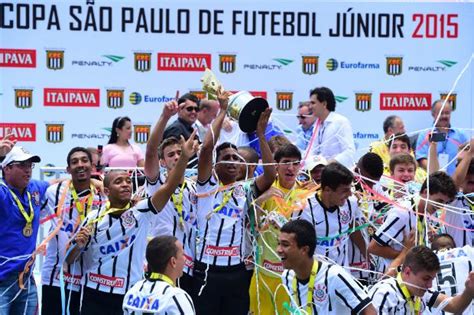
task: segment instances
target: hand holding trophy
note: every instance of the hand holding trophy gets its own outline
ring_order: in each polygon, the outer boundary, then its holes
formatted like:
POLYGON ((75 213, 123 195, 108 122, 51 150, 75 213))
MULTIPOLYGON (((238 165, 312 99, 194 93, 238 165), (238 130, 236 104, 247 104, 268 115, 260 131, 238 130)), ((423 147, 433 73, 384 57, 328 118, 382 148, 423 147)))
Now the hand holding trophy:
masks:
MULTIPOLYGON (((232 118, 238 121, 240 129, 244 132, 248 133, 256 131, 257 124, 260 116, 269 105, 266 99, 259 97, 255 97, 247 91, 241 91, 230 96, 227 110, 227 114, 232 118)), ((216 100, 219 89, 224 90, 223 86, 217 79, 214 74, 210 69, 206 69, 202 78, 201 79, 203 86, 203 90, 208 93, 208 98, 211 99, 216 100)))

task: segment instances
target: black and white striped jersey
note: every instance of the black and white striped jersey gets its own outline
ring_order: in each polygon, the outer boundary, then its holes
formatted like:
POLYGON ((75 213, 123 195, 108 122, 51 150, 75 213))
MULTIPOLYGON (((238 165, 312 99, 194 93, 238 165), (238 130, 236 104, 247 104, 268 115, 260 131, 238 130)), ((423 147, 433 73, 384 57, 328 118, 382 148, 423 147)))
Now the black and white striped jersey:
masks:
MULTIPOLYGON (((73 197, 70 187, 70 181, 62 181, 62 182, 49 186, 46 192, 46 196, 47 200, 41 211, 42 221, 49 222, 50 226, 49 233, 56 229, 60 218, 58 215, 61 213, 61 217, 63 221, 59 231, 48 243, 46 254, 42 268, 41 280, 43 285, 60 287, 60 272, 63 262, 64 266, 63 278, 66 283, 68 288, 76 291, 80 291, 81 280, 87 268, 81 256, 74 264, 68 264, 63 260, 75 233, 77 232, 81 225, 81 216, 76 207, 76 202, 73 197)), ((78 198, 85 201, 81 203, 83 208, 83 218, 92 211, 97 211, 105 201, 102 195, 93 192, 90 209, 88 203, 90 190, 78 194, 78 198)))
MULTIPOLYGON (((185 265, 183 271, 188 274, 192 275, 195 251, 195 231, 197 199, 195 192, 195 183, 189 179, 185 179, 184 184, 178 185, 172 197, 160 213, 156 216, 149 236, 154 237, 164 235, 171 235, 176 237, 183 245, 185 260, 185 265), (180 215, 177 206, 173 203, 173 198, 182 205, 182 225, 180 222, 180 215)), ((154 183, 147 181, 146 190, 148 196, 152 196, 166 180, 165 174, 161 174, 154 183)))
POLYGON ((197 183, 197 195, 204 194, 198 198, 197 221, 196 260, 202 263, 219 266, 231 266, 239 264, 243 262, 245 221, 248 211, 248 206, 247 199, 249 192, 253 190, 255 185, 254 181, 250 184, 239 184, 218 192, 219 184, 213 174, 205 183, 197 183))
MULTIPOLYGON (((367 307, 371 302, 363 286, 358 283, 345 269, 338 265, 326 263, 318 260, 319 269, 315 279, 315 286, 313 291, 312 306, 312 314, 357 314, 367 307)), ((296 310, 300 310, 301 314, 305 314, 309 281, 305 283, 296 280, 296 295, 293 291, 293 282, 295 278, 295 274, 293 270, 285 270, 282 275, 282 281, 292 298, 291 305, 292 311, 296 314, 296 310)))
POLYGON ((132 287, 125 295, 123 305, 124 314, 136 315, 149 314, 190 315, 196 314, 195 313, 193 302, 188 294, 183 290, 177 287, 174 287, 164 281, 158 280, 141 280, 132 287))
POLYGON ((325 256, 342 266, 346 266, 349 264, 348 247, 350 240, 350 230, 354 227, 355 221, 355 212, 358 207, 357 201, 354 197, 350 197, 342 207, 334 207, 328 208, 324 206, 317 193, 313 196, 307 199, 307 205, 302 211, 294 213, 293 219, 303 219, 313 224, 315 228, 317 237, 316 253, 320 255, 325 256))
POLYGON ((450 234, 453 238, 457 247, 462 247, 466 245, 474 246, 474 208, 471 208, 469 201, 466 200, 465 197, 461 197, 454 200, 450 207, 446 209, 445 220, 447 224, 445 225, 446 233, 450 234))
MULTIPOLYGON (((145 254, 147 243, 147 236, 151 225, 150 224, 157 212, 154 208, 150 198, 139 202, 133 207, 125 211, 119 216, 108 214, 102 217, 93 227, 91 238, 85 249, 83 254, 84 258, 90 267, 85 278, 85 285, 90 288, 109 293, 120 294, 124 294, 133 284, 142 279, 145 261, 145 254)), ((100 219, 99 212, 95 211, 89 214, 84 222, 84 226, 98 218, 100 219)), ((100 216, 104 215, 106 209, 102 209, 100 216)))
MULTIPOLYGON (((414 307, 410 307, 410 303, 406 300, 402 292, 402 289, 396 278, 388 278, 383 280, 382 280, 370 288, 369 295, 372 299, 372 303, 379 314, 388 315, 407 315, 430 314, 429 312, 433 311, 433 308, 439 295, 439 292, 427 290, 426 292, 420 300, 420 312, 415 313, 414 307)), ((412 301, 411 305, 415 306, 416 305, 415 301, 412 301)))

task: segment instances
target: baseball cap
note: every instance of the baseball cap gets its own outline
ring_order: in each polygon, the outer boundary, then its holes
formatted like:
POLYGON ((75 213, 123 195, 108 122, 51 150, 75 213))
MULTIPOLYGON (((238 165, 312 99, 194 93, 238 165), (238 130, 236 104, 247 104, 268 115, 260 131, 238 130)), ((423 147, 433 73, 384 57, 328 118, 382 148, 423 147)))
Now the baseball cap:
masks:
POLYGON ((30 160, 35 163, 40 162, 41 160, 39 156, 30 154, 27 150, 20 146, 14 146, 11 151, 7 154, 1 164, 2 169, 3 168, 9 164, 13 162, 21 162, 30 160))
POLYGON ((329 164, 328 163, 326 159, 321 155, 315 155, 317 156, 310 157, 305 163, 305 168, 308 172, 309 171, 313 170, 316 166, 321 165, 325 166, 329 164))

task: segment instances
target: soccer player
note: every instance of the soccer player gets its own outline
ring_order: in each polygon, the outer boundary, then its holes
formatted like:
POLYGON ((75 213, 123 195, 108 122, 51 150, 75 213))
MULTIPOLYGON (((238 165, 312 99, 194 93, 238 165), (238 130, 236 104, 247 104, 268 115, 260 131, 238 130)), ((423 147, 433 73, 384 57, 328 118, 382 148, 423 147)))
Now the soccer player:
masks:
POLYGON ((74 235, 79 229, 84 219, 90 212, 98 210, 105 201, 103 196, 97 192, 91 181, 92 163, 91 153, 86 148, 80 147, 75 147, 67 154, 67 171, 71 176, 71 180, 65 180, 49 187, 46 192, 47 201, 41 211, 43 219, 47 221, 51 219, 50 233, 55 233, 48 244, 45 260, 42 269, 42 314, 62 314, 62 305, 60 287, 63 278, 65 283, 65 304, 69 306, 69 313, 74 314, 79 314, 81 281, 85 271, 84 261, 82 257, 71 264, 65 264, 63 269, 64 258, 74 235), (60 275, 63 270, 62 278, 60 275))
POLYGON ((142 278, 146 239, 154 216, 162 210, 175 190, 185 170, 187 161, 197 150, 198 142, 193 139, 196 132, 185 142, 181 140, 181 155, 175 167, 169 175, 166 182, 148 199, 140 201, 132 207, 131 202, 132 183, 128 173, 121 171, 111 171, 104 178, 104 191, 110 200, 107 206, 99 211, 93 211, 86 218, 80 231, 76 234, 75 241, 76 245, 71 251, 67 258, 68 263, 72 263, 82 251, 89 268, 85 279, 83 299, 81 313, 86 314, 103 314, 104 309, 113 314, 118 314, 122 312, 122 304, 125 292, 142 278))
POLYGON ((440 292, 428 290, 432 287, 433 281, 440 270, 440 261, 434 252, 430 249, 424 246, 417 246, 408 251, 401 270, 398 274, 396 278, 390 278, 380 281, 371 288, 369 292, 373 303, 379 314, 424 314, 425 310, 431 312, 433 308, 454 313, 462 312, 471 302, 474 297, 474 272, 469 273, 464 289, 461 294, 451 298, 440 292))
POLYGON ((313 256, 316 246, 316 233, 312 224, 304 220, 296 220, 286 223, 281 229, 277 251, 285 269, 282 275, 283 284, 292 298, 291 305, 286 305, 287 311, 293 314, 298 312, 306 314, 376 314, 375 310, 371 303, 370 299, 362 286, 347 272, 341 266, 317 260, 313 256))
POLYGON ((146 257, 148 264, 148 273, 145 279, 140 281, 133 286, 126 294, 123 303, 124 314, 175 314, 190 315, 195 314, 194 305, 188 293, 180 288, 176 287, 176 280, 182 276, 185 263, 184 251, 181 242, 174 236, 167 235, 156 237, 149 242, 146 249, 146 257))

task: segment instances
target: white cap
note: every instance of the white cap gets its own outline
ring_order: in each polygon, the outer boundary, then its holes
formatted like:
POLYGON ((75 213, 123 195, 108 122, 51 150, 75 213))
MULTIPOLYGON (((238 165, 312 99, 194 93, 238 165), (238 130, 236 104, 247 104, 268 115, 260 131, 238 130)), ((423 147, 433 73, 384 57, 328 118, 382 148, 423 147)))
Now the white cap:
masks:
POLYGON ((11 151, 7 154, 1 164, 2 168, 13 162, 21 162, 30 160, 35 163, 40 162, 41 160, 39 156, 30 154, 29 152, 22 147, 18 146, 14 146, 11 151))
POLYGON ((312 157, 305 161, 305 169, 308 171, 312 171, 316 166, 320 165, 324 166, 328 165, 328 163, 326 159, 321 155, 317 155, 312 157))

